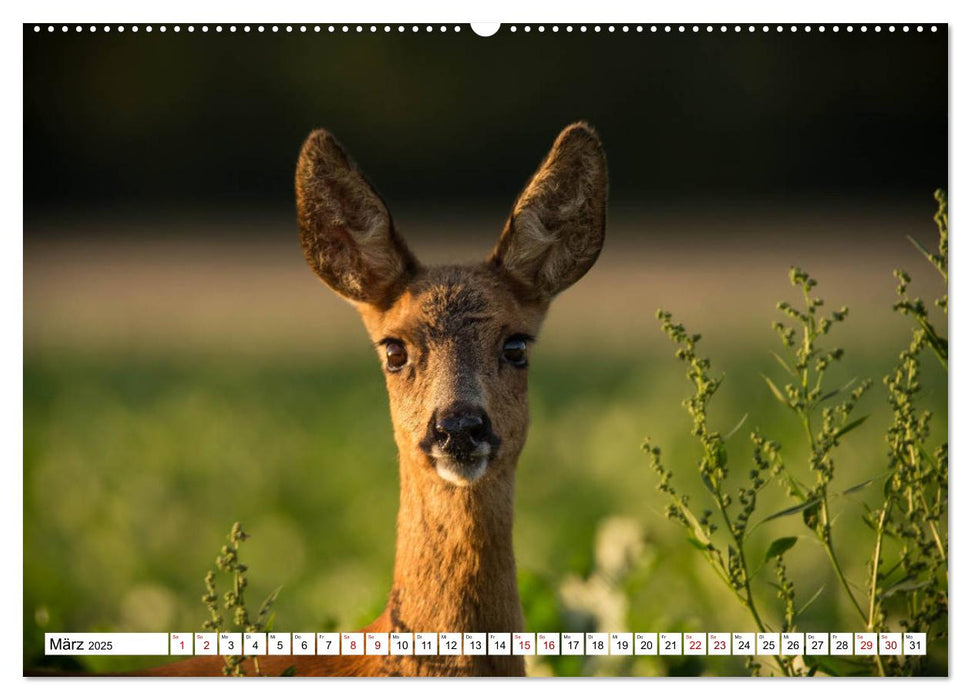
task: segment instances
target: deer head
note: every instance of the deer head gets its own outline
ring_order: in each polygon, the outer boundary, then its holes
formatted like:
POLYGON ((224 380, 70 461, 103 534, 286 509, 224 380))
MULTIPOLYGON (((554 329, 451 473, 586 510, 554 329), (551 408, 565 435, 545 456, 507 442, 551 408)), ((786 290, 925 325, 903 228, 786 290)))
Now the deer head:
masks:
POLYGON ((591 127, 580 122, 565 128, 516 202, 495 249, 484 262, 459 266, 422 267, 398 232, 384 202, 333 136, 322 130, 312 132, 301 149, 296 176, 297 206, 302 248, 311 267, 324 282, 358 309, 384 368, 403 479, 448 488, 477 488, 491 480, 510 480, 526 437, 528 424, 527 373, 529 352, 552 298, 582 277, 597 259, 604 239, 607 180, 605 159, 599 138, 591 127))

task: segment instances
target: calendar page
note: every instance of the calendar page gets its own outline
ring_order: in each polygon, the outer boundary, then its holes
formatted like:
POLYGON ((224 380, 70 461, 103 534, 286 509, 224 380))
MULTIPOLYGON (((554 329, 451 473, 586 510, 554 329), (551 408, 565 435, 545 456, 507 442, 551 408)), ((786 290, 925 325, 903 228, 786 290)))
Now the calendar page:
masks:
POLYGON ((247 676, 815 677, 948 676, 948 325, 949 25, 942 23, 589 22, 338 22, 320 7, 302 22, 25 23, 23 42, 23 675, 247 676))

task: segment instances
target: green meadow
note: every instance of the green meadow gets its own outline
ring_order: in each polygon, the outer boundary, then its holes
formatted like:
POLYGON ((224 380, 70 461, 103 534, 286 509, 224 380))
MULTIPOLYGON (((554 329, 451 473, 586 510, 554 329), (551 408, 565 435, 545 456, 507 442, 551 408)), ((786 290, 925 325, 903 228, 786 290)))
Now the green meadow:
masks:
MULTIPOLYGON (((25 245, 24 447, 24 669, 43 667, 42 634, 60 631, 197 631, 206 618, 203 581, 234 521, 253 536, 243 547, 253 605, 280 586, 272 625, 279 631, 345 630, 368 623, 382 608, 392 578, 398 470, 381 370, 351 309, 314 281, 289 237, 278 246, 235 251, 228 259, 216 250, 178 241, 154 249, 62 241, 25 245)), ((518 469, 514 539, 527 626, 532 631, 749 631, 751 620, 675 523, 664 517, 666 502, 641 445, 646 437, 661 447, 678 489, 700 504, 707 495, 697 473, 700 451, 681 401, 693 390, 654 314, 662 306, 703 338, 698 350, 724 378, 709 417, 725 434, 745 418, 727 444, 729 474, 743 479, 752 467, 750 429, 778 442, 788 467, 809 477, 804 429, 775 399, 760 375, 782 378, 771 352, 783 350, 771 327, 776 301, 792 297, 787 265, 800 264, 815 276, 828 307, 850 306, 850 316, 831 337, 847 354, 829 373, 833 386, 867 376, 875 382, 856 412, 870 417, 837 447, 834 493, 879 476, 887 469, 889 410, 883 380, 909 339, 910 320, 894 313, 893 267, 905 266, 928 296, 936 291, 932 272, 900 235, 883 247, 834 241, 774 250, 756 240, 741 247, 711 246, 690 238, 650 249, 629 239, 608 250, 592 274, 556 302, 530 362, 531 429, 518 469)), ((790 534, 800 538, 785 557, 799 606, 810 603, 796 620, 802 631, 856 631, 858 626, 817 541, 797 516, 777 518, 755 529, 746 547, 757 562, 774 539, 790 534)), ((589 659, 563 658, 530 663, 534 674, 747 675, 743 658, 655 657, 589 659)), ((874 540, 861 515, 879 499, 878 485, 833 498, 835 546, 851 582, 863 589, 874 540)), ((931 445, 947 439, 947 377, 932 357, 926 357, 922 401, 932 413, 931 445)), ((768 565, 753 586, 769 624, 777 628, 781 609, 768 565)), ((92 671, 132 670, 158 660, 87 656, 82 667, 92 671)), ((757 515, 766 516, 792 504, 781 485, 772 483, 761 493, 757 515)), ((932 649, 931 671, 947 673, 946 643, 932 649)))

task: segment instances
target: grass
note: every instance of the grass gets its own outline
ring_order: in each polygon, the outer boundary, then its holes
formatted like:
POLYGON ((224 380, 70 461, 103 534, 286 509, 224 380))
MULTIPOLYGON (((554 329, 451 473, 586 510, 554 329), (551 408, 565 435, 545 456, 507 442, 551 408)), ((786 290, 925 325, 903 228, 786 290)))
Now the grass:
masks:
MULTIPOLYGON (((282 586, 273 608, 278 631, 321 631, 358 628, 379 614, 391 582, 397 502, 397 466, 383 378, 351 311, 311 279, 288 233, 289 245, 233 254, 160 238, 152 248, 84 245, 73 239, 25 251, 24 454, 24 668, 62 661, 41 656, 44 631, 196 631, 207 618, 203 581, 233 522, 246 524, 247 599, 255 603, 282 586)), ((777 246, 731 241, 728 249, 675 237, 649 249, 631 237, 608 249, 589 277, 555 303, 530 365, 531 429, 517 477, 514 539, 527 626, 533 631, 592 630, 612 615, 632 631, 737 631, 753 629, 751 618, 664 510, 669 502, 640 447, 646 435, 664 448, 664 464, 694 503, 708 496, 698 476, 700 453, 691 418, 678 404, 693 390, 653 314, 660 305, 705 334, 704 347, 723 379, 706 418, 724 436, 747 414, 745 428, 723 441, 729 461, 751 461, 750 428, 780 443, 785 464, 806 465, 809 454, 800 418, 781 409, 762 375, 779 377, 774 301, 790 293, 785 271, 796 261, 813 270, 829 298, 848 304, 853 314, 834 334, 846 357, 828 371, 836 387, 856 377, 875 381, 855 410, 870 417, 832 452, 839 467, 830 486, 834 549, 851 586, 866 581, 875 541, 861 521, 881 498, 867 489, 837 495, 888 469, 886 430, 893 417, 881 381, 911 339, 907 321, 894 312, 893 267, 905 267, 915 275, 913 290, 927 296, 940 282, 925 274, 898 221, 869 222, 900 239, 900 245, 798 235, 777 246), (628 567, 609 566, 617 520, 619 532, 640 532, 636 561, 628 567), (570 594, 602 589, 604 611, 585 610, 570 594)), ((796 608, 823 590, 799 619, 801 630, 858 631, 854 613, 814 533, 805 529, 786 561, 786 577, 797 583, 796 608)), ((533 674, 748 675, 744 661, 734 657, 644 657, 598 662, 564 657, 530 667, 533 674)), ((919 406, 931 410, 929 445, 942 442, 947 428, 947 378, 926 363, 919 406)), ((775 630, 781 626, 771 563, 753 576, 754 601, 775 630)), ((754 552, 793 532, 782 517, 754 529, 748 541, 754 552)), ((159 659, 84 657, 88 671, 119 671, 146 667, 159 659)), ((759 511, 770 514, 793 504, 775 482, 759 492, 759 511)), ((947 644, 932 645, 929 673, 947 673, 947 644)))
MULTIPOLYGON (((363 624, 379 611, 390 582, 397 497, 396 462, 381 375, 371 357, 319 363, 207 363, 176 359, 69 357, 52 355, 29 358, 25 364, 25 650, 39 649, 44 630, 196 631, 204 620, 201 579, 223 541, 228 522, 247 523, 251 590, 256 600, 283 586, 276 608, 276 630, 337 629, 363 624)), ((654 489, 654 475, 638 449, 645 432, 664 443, 670 465, 695 463, 687 418, 669 407, 686 389, 675 361, 659 342, 658 352, 636 357, 536 356, 531 378, 532 428, 518 476, 515 542, 520 569, 541 595, 550 596, 563 576, 590 573, 597 523, 620 513, 644 526, 654 572, 630 600, 631 629, 749 629, 746 621, 724 606, 725 599, 674 526, 663 519, 664 503, 654 489)), ((743 413, 773 435, 798 437, 801 426, 780 416, 770 393, 749 391, 773 360, 740 354, 725 361, 724 401, 712 419, 730 428, 743 413)), ((848 467, 845 487, 860 482, 885 466, 879 402, 870 396, 874 418, 859 430, 860 440, 841 449, 848 467)), ((817 629, 828 629, 844 616, 820 552, 794 575, 827 584, 827 591, 814 605, 817 629)), ((845 368, 848 375, 884 373, 894 357, 869 357, 845 368)), ((86 658, 96 671, 137 666, 138 660, 86 658)), ((926 385, 939 404, 933 430, 943 432, 945 385, 926 385)), ((846 498, 836 517, 859 520, 863 508, 856 498, 846 498)), ((836 546, 857 562, 857 580, 867 557, 851 555, 862 542, 842 541, 836 546)), ((559 618, 531 619, 528 610, 543 602, 527 599, 527 622, 534 630, 559 618)), ((720 672, 743 672, 732 663, 707 659, 720 672)), ((728 450, 748 450, 741 435, 728 441, 728 450)), ((771 542, 772 527, 757 535, 771 542)), ((785 494, 778 493, 777 507, 786 506, 785 494)), ((26 654, 26 665, 41 660, 26 654)))

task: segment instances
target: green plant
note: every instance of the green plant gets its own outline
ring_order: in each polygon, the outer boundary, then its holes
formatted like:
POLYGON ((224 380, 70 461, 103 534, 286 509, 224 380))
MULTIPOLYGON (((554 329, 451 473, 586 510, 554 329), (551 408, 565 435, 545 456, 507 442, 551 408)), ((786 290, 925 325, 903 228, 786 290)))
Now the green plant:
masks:
MULTIPOLYGON (((798 542, 798 536, 779 537, 770 544, 762 561, 753 560, 747 538, 758 525, 788 516, 800 515, 823 551, 859 622, 868 632, 890 631, 887 616, 891 607, 901 614, 898 629, 928 632, 928 641, 947 635, 947 443, 932 452, 928 444, 931 413, 919 409, 921 354, 929 349, 947 369, 947 339, 934 326, 924 302, 908 295, 909 275, 895 270, 898 281, 896 310, 916 321, 913 339, 885 381, 889 391, 892 420, 886 436, 890 446, 889 472, 884 479, 884 499, 878 509, 867 509, 864 520, 876 535, 866 583, 856 587, 850 582, 833 540, 833 498, 856 492, 881 479, 881 474, 841 491, 832 489, 836 470, 834 452, 846 435, 863 424, 869 416, 856 417, 855 410, 872 383, 855 379, 835 387, 826 383, 827 370, 844 356, 843 350, 826 344, 828 334, 849 315, 845 306, 828 314, 820 312, 825 302, 815 295, 816 280, 795 266, 790 271, 790 282, 801 292, 802 304, 778 303, 786 320, 774 323, 787 355, 772 354, 787 375, 781 387, 766 374, 761 375, 774 398, 797 419, 806 442, 809 479, 802 478, 782 459, 780 443, 766 438, 758 429, 750 432, 753 465, 732 501, 726 440, 740 428, 745 418, 724 437, 709 424, 708 408, 722 381, 711 376, 711 362, 696 352, 701 336, 688 333, 666 310, 657 312, 663 330, 678 347, 676 355, 685 365, 695 393, 684 402, 693 422, 692 433, 700 444, 699 475, 714 504, 714 510, 693 511, 687 494, 679 494, 672 485, 673 471, 662 465, 660 448, 648 441, 643 445, 660 480, 658 489, 670 498, 667 515, 689 530, 689 542, 698 549, 752 618, 758 631, 771 630, 752 587, 763 563, 774 562, 776 580, 773 585, 782 604, 778 614, 780 631, 795 630, 799 616, 823 591, 819 588, 800 609, 796 605, 796 587, 787 572, 783 557, 798 542), (777 478, 795 504, 752 523, 759 495, 771 476, 777 478)), ((920 673, 925 657, 873 657, 844 663, 851 673, 920 673)), ((784 675, 843 672, 829 660, 806 656, 798 663, 793 657, 775 656, 774 670, 784 675)), ((933 254, 911 239, 947 282, 947 206, 945 193, 937 191, 939 252, 933 254)), ((946 315, 947 294, 934 301, 946 315)), ((761 667, 750 657, 749 668, 757 674, 761 667)))
MULTIPOLYGON (((658 311, 662 327, 678 348, 676 356, 688 366, 687 376, 694 383, 695 393, 683 402, 693 421, 692 433, 701 444, 702 454, 699 463, 700 478, 714 504, 714 510, 706 509, 699 515, 692 509, 688 494, 679 494, 672 484, 673 472, 662 464, 660 448, 646 439, 644 446, 660 479, 658 489, 669 497, 668 517, 682 524, 689 532, 688 541, 700 551, 718 576, 750 614, 758 630, 762 632, 770 631, 759 608, 752 586, 754 571, 746 552, 746 538, 749 531, 749 523, 757 505, 758 494, 769 482, 768 476, 778 473, 782 463, 778 457, 778 445, 765 439, 756 430, 750 434, 755 468, 748 471, 746 483, 737 489, 737 506, 729 492, 728 453, 724 442, 744 424, 744 419, 725 436, 709 425, 708 408, 722 381, 710 375, 711 361, 698 355, 696 349, 701 336, 687 333, 683 325, 673 322, 670 312, 658 311), (724 526, 727 534, 719 537, 720 524, 724 526)), ((780 559, 795 540, 776 540, 770 547, 764 559, 780 559)), ((791 659, 777 655, 774 659, 777 670, 785 676, 795 672, 791 659)), ((755 672, 760 666, 749 656, 749 667, 755 672)))
MULTIPOLYGON (((947 636, 948 590, 948 541, 947 518, 948 492, 948 449, 946 441, 933 450, 929 444, 931 412, 919 407, 921 387, 921 358, 929 349, 947 372, 947 340, 933 325, 927 308, 920 298, 911 298, 908 293, 910 278, 903 270, 894 270, 898 282, 896 310, 915 321, 911 342, 899 357, 899 362, 883 380, 887 388, 892 417, 886 436, 889 447, 888 474, 884 483, 883 500, 879 507, 866 513, 863 520, 876 532, 868 586, 868 629, 880 630, 889 629, 888 615, 898 613, 898 625, 906 631, 927 632, 928 643, 947 636)), ((911 241, 937 270, 947 286, 948 219, 946 193, 939 190, 934 194, 939 206, 934 218, 938 226, 939 252, 933 255, 915 240, 911 241)), ((906 656, 891 661, 896 672, 921 673, 927 657, 906 656)), ((933 304, 947 315, 947 290, 933 304)))
MULTIPOLYGON (((787 376, 782 391, 769 376, 763 374, 763 379, 779 403, 794 414, 802 428, 807 444, 810 482, 803 481, 789 468, 779 469, 781 480, 789 496, 796 501, 796 505, 773 515, 768 519, 801 513, 803 522, 813 533, 822 547, 844 594, 867 631, 872 631, 868 615, 849 581, 835 547, 832 529, 834 517, 832 510, 833 493, 831 488, 836 469, 833 453, 845 435, 862 425, 869 416, 853 417, 854 410, 872 382, 852 380, 838 387, 828 387, 825 383, 826 371, 845 356, 843 349, 824 345, 825 339, 836 325, 845 321, 849 311, 843 307, 827 315, 819 312, 825 301, 813 294, 818 282, 801 269, 794 267, 790 269, 790 282, 800 290, 803 303, 800 308, 782 301, 776 306, 791 323, 777 322, 772 325, 779 335, 788 357, 772 354, 787 376)), ((868 486, 874 479, 867 480, 842 491, 839 495, 852 493, 868 486)), ((878 656, 873 656, 879 674, 884 674, 883 660, 878 656)))
MULTIPOLYGON (((217 633, 231 629, 243 632, 264 632, 272 627, 272 617, 271 610, 280 589, 274 590, 264 601, 260 607, 255 621, 251 619, 245 600, 245 592, 248 586, 246 574, 248 567, 239 559, 239 550, 242 543, 250 537, 244 532, 240 523, 235 522, 228 536, 229 544, 222 547, 220 555, 216 559, 217 570, 227 573, 232 577, 232 587, 223 596, 224 608, 228 611, 233 626, 223 629, 224 618, 220 611, 219 600, 215 583, 216 573, 212 570, 206 573, 205 582, 206 592, 202 599, 209 613, 209 619, 203 623, 203 629, 217 633)), ((252 658, 255 672, 260 675, 259 661, 257 657, 249 657, 242 654, 225 657, 224 675, 239 676, 245 675, 242 663, 248 658, 252 658)))

